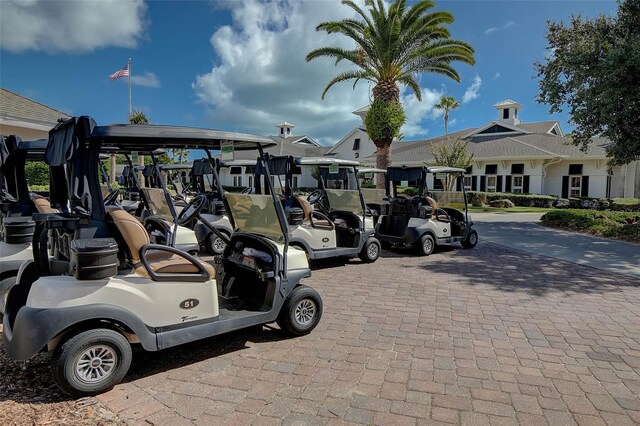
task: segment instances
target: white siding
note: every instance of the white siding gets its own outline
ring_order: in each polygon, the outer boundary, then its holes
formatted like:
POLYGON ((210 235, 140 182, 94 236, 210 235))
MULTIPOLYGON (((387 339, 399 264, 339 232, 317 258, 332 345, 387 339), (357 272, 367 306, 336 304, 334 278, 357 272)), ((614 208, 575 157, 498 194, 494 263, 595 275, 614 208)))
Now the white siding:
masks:
POLYGON ((351 160, 362 161, 367 157, 375 154, 376 148, 366 132, 361 130, 360 128, 356 128, 335 145, 333 149, 330 150, 329 154, 337 158, 351 160), (360 146, 358 150, 353 150, 355 139, 360 139, 360 146))

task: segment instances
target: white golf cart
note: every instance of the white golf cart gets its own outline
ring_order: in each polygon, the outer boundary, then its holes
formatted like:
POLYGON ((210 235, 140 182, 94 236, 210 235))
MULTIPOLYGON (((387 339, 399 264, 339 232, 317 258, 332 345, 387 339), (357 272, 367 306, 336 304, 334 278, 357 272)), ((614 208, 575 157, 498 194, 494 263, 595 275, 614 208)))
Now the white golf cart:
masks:
MULTIPOLYGON (((285 214, 278 199, 269 195, 229 194, 225 200, 234 230, 223 255, 216 258, 215 267, 176 248, 150 244, 148 234, 138 220, 117 205, 105 208, 100 196, 96 166, 100 146, 106 143, 128 149, 136 149, 148 145, 167 148, 204 147, 219 149, 222 141, 233 142, 236 150, 255 149, 263 156, 263 148, 273 143, 270 139, 244 134, 173 126, 137 125, 96 126, 89 117, 79 117, 60 124, 52 132, 45 157, 52 173, 66 172, 72 185, 61 188, 53 187, 52 198, 58 202, 66 195, 71 207, 68 213, 47 215, 42 218, 46 228, 59 230, 70 245, 69 275, 50 276, 46 257, 40 256, 22 266, 16 284, 9 293, 3 324, 5 350, 12 359, 23 362, 40 352, 52 352, 52 374, 57 386, 74 396, 93 395, 106 391, 121 381, 128 371, 132 358, 132 345, 155 351, 244 328, 276 321, 284 331, 296 335, 308 334, 319 322, 322 311, 322 300, 316 291, 299 283, 311 273, 304 252, 289 246, 289 237, 285 214)), ((175 219, 180 225, 199 218, 207 197, 195 196, 175 219)), ((46 240, 37 229, 33 239, 38 254, 46 240)), ((269 167, 265 165, 265 175, 270 176, 269 167)))
POLYGON ((415 247, 420 255, 430 255, 437 245, 459 242, 465 248, 474 248, 478 241, 478 235, 468 214, 466 195, 463 183, 464 169, 445 167, 403 167, 389 167, 386 171, 386 191, 389 204, 382 204, 376 227, 376 235, 385 246, 408 247, 415 247), (442 182, 442 189, 429 192, 427 184, 428 173, 435 173, 435 178, 442 182), (397 187, 402 184, 417 190, 418 196, 406 197, 397 193, 397 187), (455 184, 459 190, 453 190, 455 184))
MULTIPOLYGON (((281 198, 287 214, 292 236, 290 241, 292 245, 304 249, 310 259, 321 259, 335 257, 358 257, 364 262, 370 263, 376 261, 380 254, 380 243, 374 235, 375 231, 371 217, 366 215, 366 207, 357 176, 357 167, 359 163, 355 161, 326 157, 310 158, 285 157, 269 157, 270 167, 279 180, 283 176, 285 182, 279 182, 283 192, 281 198), (293 194, 293 175, 296 170, 303 167, 316 169, 319 188, 306 197, 293 194)), ((260 185, 261 168, 256 166, 256 185, 260 185)))

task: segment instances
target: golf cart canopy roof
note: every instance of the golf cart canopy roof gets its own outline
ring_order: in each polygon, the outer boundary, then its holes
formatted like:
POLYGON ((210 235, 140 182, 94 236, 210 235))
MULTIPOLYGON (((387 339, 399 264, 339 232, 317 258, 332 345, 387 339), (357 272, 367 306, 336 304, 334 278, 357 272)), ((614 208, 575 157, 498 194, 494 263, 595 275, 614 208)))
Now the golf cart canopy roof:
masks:
POLYGON ((257 160, 232 160, 224 161, 226 160, 222 160, 218 162, 219 166, 219 167, 223 168, 227 167, 244 166, 254 166, 257 164, 257 160))
MULTIPOLYGON (((125 149, 115 146, 102 146, 100 152, 108 154, 130 154, 135 151, 125 149)), ((137 150, 136 153, 143 155, 148 155, 159 156, 165 154, 167 150, 160 148, 156 149, 150 148, 152 149, 137 150)))
POLYGON ((328 157, 308 157, 302 158, 297 156, 294 161, 296 165, 315 165, 319 166, 326 165, 334 165, 336 164, 340 166, 359 166, 360 162, 352 160, 348 160, 336 158, 328 157))
POLYGON ((419 166, 417 167, 410 167, 402 166, 400 167, 389 167, 386 171, 386 180, 389 182, 414 181, 419 180, 424 178, 428 172, 426 167, 419 166))
POLYGON ((193 165, 193 163, 185 163, 181 164, 162 164, 159 166, 161 170, 188 170, 192 169, 193 165))
POLYGON ((277 145, 272 139, 255 135, 190 127, 157 125, 118 124, 120 125, 96 126, 87 140, 91 142, 96 141, 128 150, 137 151, 159 148, 169 149, 190 147, 219 150, 223 142, 233 142, 235 150, 255 150, 259 147, 266 148, 277 145))
POLYGON ((462 173, 462 174, 466 173, 466 170, 461 168, 448 167, 444 167, 438 166, 436 167, 428 167, 427 170, 430 173, 462 173))
POLYGON ((372 168, 367 167, 363 168, 358 168, 358 172, 361 173, 386 173, 387 171, 386 169, 372 168))
POLYGON ((15 149, 16 152, 21 151, 27 151, 26 158, 27 161, 43 161, 46 148, 48 143, 48 139, 38 139, 34 140, 24 140, 20 141, 15 149))

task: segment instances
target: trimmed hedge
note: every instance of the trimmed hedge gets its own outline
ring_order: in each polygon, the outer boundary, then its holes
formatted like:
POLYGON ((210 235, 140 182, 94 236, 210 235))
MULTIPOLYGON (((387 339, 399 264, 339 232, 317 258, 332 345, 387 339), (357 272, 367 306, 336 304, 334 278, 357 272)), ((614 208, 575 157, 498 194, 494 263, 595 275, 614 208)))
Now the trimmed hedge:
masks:
POLYGON ((635 242, 640 242, 640 213, 609 211, 563 209, 548 212, 543 215, 541 219, 541 223, 546 226, 573 231, 583 232, 603 237, 619 239, 635 242))
POLYGON ((482 206, 488 204, 492 201, 506 199, 511 201, 515 206, 524 207, 531 207, 552 208, 557 197, 547 195, 533 194, 519 194, 509 193, 489 192, 467 191, 467 199, 468 203, 474 206, 482 206))
POLYGON ((596 210, 606 210, 634 212, 640 211, 640 199, 634 198, 616 198, 610 199, 602 198, 580 197, 574 197, 567 200, 559 199, 555 206, 558 208, 583 209, 596 210))

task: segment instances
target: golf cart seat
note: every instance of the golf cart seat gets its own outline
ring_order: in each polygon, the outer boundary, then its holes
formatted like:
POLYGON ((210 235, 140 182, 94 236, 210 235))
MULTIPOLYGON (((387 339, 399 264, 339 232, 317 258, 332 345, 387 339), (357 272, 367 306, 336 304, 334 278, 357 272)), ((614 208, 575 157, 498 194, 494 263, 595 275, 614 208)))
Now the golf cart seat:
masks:
POLYGON ((317 218, 312 221, 312 216, 314 213, 313 207, 305 197, 300 195, 294 196, 294 198, 303 210, 303 226, 317 226, 327 228, 334 229, 334 225, 330 220, 322 218, 317 218))
POLYGON ((442 221, 449 221, 450 219, 449 217, 444 210, 438 208, 436 201, 432 198, 427 196, 425 199, 431 208, 432 212, 432 217, 437 220, 442 221))
MULTIPOLYGON (((140 254, 141 250, 145 245, 150 244, 150 238, 148 233, 140 221, 120 207, 116 206, 107 206, 106 210, 113 220, 115 225, 122 236, 131 254, 131 260, 136 274, 145 277, 150 277, 147 271, 142 263, 140 254)), ((156 273, 161 273, 194 274, 199 272, 198 267, 185 257, 173 253, 169 251, 159 250, 149 251, 146 256, 146 260, 150 268, 156 273)), ((208 272, 211 277, 215 277, 215 270, 213 266, 205 262, 198 260, 201 266, 208 272)))
POLYGON ((33 193, 29 195, 31 200, 34 204, 36 209, 39 213, 49 214, 53 214, 60 213, 60 211, 51 207, 50 201, 46 198, 37 194, 33 193))

